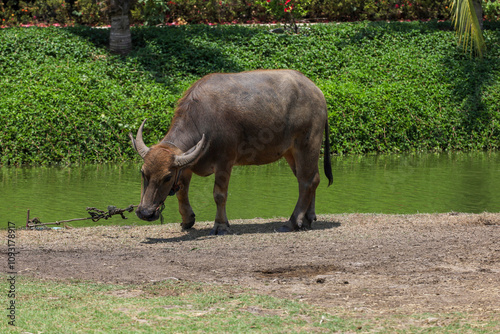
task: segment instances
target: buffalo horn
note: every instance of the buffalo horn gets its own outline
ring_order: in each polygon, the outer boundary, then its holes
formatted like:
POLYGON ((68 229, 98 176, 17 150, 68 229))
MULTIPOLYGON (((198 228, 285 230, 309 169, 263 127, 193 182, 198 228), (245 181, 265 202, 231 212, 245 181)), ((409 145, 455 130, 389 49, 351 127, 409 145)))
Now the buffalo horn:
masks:
POLYGON ((201 140, 192 148, 185 153, 184 154, 175 156, 174 165, 177 167, 182 167, 188 165, 197 159, 201 152, 204 146, 205 140, 205 136, 203 133, 201 140))
POLYGON ((129 132, 129 137, 131 138, 134 149, 137 151, 140 156, 144 159, 145 155, 148 153, 149 149, 144 143, 142 134, 143 132, 143 128, 146 121, 146 118, 142 123, 137 133, 136 139, 134 139, 132 134, 130 133, 129 132))

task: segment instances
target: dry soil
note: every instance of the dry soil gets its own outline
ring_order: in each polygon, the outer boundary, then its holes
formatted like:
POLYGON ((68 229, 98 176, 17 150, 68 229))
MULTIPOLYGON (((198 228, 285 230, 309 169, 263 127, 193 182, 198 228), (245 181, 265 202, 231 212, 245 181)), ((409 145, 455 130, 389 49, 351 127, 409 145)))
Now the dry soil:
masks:
MULTIPOLYGON (((476 318, 498 319, 500 312, 500 213, 467 214, 450 213, 444 214, 394 215, 360 214, 336 215, 321 215, 310 231, 287 233, 276 233, 284 219, 235 220, 231 222, 231 236, 208 236, 212 224, 207 222, 197 223, 191 231, 183 232, 178 224, 139 226, 107 226, 45 231, 18 231, 16 241, 20 253, 16 258, 19 274, 44 279, 78 279, 99 282, 147 284, 164 280, 183 280, 249 288, 259 293, 302 301, 323 307, 365 316, 369 315, 466 312, 476 318)), ((2 236, 2 257, 6 257, 6 234, 2 236)))

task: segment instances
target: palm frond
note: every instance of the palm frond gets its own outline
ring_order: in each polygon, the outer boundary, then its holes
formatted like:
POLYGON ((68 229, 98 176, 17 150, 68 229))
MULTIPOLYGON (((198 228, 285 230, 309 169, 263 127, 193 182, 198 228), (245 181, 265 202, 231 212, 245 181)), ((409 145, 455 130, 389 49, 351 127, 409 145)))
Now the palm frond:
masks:
POLYGON ((486 50, 486 46, 476 13, 474 7, 473 0, 451 0, 452 4, 451 5, 452 15, 455 28, 457 30, 459 37, 459 42, 463 42, 465 50, 470 44, 480 58, 486 50))

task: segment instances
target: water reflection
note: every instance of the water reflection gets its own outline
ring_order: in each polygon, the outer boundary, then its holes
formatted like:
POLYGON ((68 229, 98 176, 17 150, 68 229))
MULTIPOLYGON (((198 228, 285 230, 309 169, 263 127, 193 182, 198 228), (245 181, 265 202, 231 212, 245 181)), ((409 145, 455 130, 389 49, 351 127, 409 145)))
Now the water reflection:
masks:
MULTIPOLYGON (((473 153, 334 157, 332 161, 334 184, 327 189, 326 182, 320 184, 317 194, 317 213, 380 213, 467 212, 500 211, 500 153, 473 153)), ((25 223, 27 209, 31 210, 32 217, 37 216, 44 222, 83 217, 87 216, 85 208, 90 205, 104 210, 109 205, 123 207, 140 202, 140 164, 134 163, 87 165, 76 167, 56 167, 0 168, 0 226, 5 226, 8 221, 14 221, 19 226, 25 223)), ((232 173, 227 210, 229 219, 263 217, 288 217, 292 212, 298 196, 298 185, 286 162, 281 161, 272 165, 236 167, 232 173)), ((202 178, 194 176, 192 181, 191 192, 191 202, 199 220, 212 220, 215 215, 215 205, 212 197, 213 177, 202 178)), ((176 198, 168 198, 164 212, 166 222, 176 222, 180 220, 176 198)), ((124 221, 117 217, 97 224, 145 224, 132 214, 126 214, 129 219, 124 221)), ((87 222, 71 224, 75 226, 88 226, 87 222)), ((322 180, 326 179, 321 171, 322 180)))
MULTIPOLYGON (((86 207, 96 207, 100 209, 104 209, 111 204, 125 207, 136 202, 140 195, 140 177, 138 164, 125 164, 85 165, 77 167, 34 167, 8 168, 4 167, 0 169, 0 210, 2 218, 2 226, 8 220, 20 225, 25 223, 27 209, 31 210, 31 217, 38 217, 44 222, 83 217, 87 217, 86 207)), ((71 224, 80 227, 90 222, 71 224)))
POLYGON ((499 179, 500 173, 500 155, 496 153, 482 153, 460 154, 395 155, 336 159, 334 168, 342 177, 335 185, 337 190, 341 190, 343 198, 335 197, 339 205, 348 205, 344 210, 334 210, 338 212, 373 212, 388 213, 447 212, 452 211, 471 212, 498 211, 500 207, 499 179))

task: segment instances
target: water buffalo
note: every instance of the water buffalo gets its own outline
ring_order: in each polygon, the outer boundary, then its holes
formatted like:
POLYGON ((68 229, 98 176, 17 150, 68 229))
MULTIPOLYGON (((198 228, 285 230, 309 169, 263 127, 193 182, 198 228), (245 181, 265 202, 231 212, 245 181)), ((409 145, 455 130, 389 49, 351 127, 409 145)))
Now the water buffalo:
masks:
POLYGON ((234 165, 253 165, 268 164, 284 157, 290 166, 299 183, 299 197, 291 218, 278 230, 284 232, 310 228, 315 218, 315 192, 320 181, 318 163, 324 130, 326 135, 324 151, 324 171, 331 185, 332 175, 329 148, 329 133, 326 102, 321 90, 302 73, 291 70, 258 70, 249 72, 207 75, 192 85, 179 101, 169 131, 159 143, 150 147, 145 146, 142 136, 145 120, 141 123, 135 139, 129 134, 134 148, 143 159, 141 201, 136 211, 137 216, 144 220, 152 221, 159 218, 161 208, 168 195, 176 193, 182 218, 181 228, 190 229, 195 222, 195 215, 188 199, 189 184, 193 173, 204 177, 215 173, 214 198, 217 208, 214 226, 210 234, 226 234, 229 228, 226 207, 229 179, 234 165))

